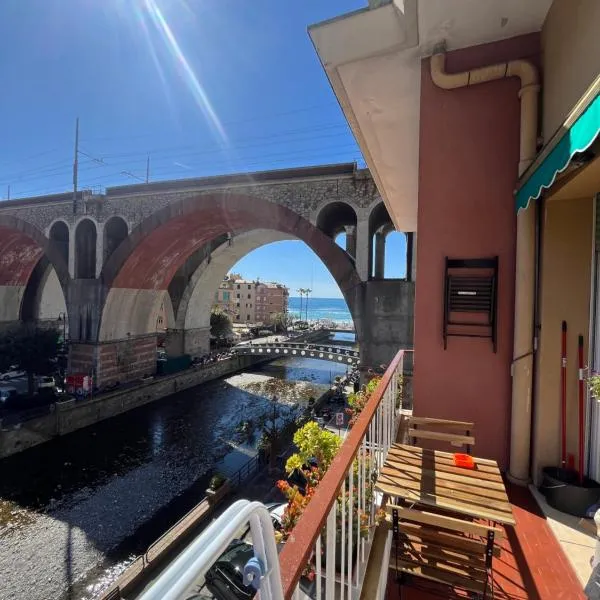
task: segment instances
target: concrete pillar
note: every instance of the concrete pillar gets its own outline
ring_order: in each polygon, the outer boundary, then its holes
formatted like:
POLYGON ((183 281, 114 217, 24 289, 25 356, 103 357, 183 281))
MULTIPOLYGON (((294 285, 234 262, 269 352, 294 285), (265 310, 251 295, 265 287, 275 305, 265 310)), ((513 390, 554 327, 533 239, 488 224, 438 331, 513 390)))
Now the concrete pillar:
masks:
POLYGON ((535 225, 536 203, 532 201, 527 209, 518 211, 517 220, 516 267, 514 334, 514 345, 512 371, 512 406, 509 477, 514 483, 526 484, 529 480, 529 456, 531 439, 530 430, 532 405, 533 335, 535 280, 535 225))
POLYGON ((168 357, 177 357, 182 355, 185 353, 184 348, 184 338, 185 332, 181 329, 167 329, 164 346, 168 357))
POLYGON ((201 356, 210 352, 210 327, 188 329, 184 330, 184 339, 183 337, 184 352, 193 356, 201 356))
POLYGON ((371 273, 371 242, 369 232, 369 223, 367 218, 363 220, 359 220, 356 227, 356 253, 355 262, 357 273, 362 281, 368 281, 371 273))
POLYGON ((352 258, 356 258, 356 226, 345 226, 346 238, 346 251, 352 258))
POLYGON ((75 278, 75 235, 76 225, 69 226, 68 254, 68 268, 71 278, 75 278))
POLYGON ((97 225, 96 250, 96 277, 100 277, 104 261, 104 241, 105 235, 104 226, 105 224, 101 225, 103 226, 97 225))
POLYGON ((379 230, 375 235, 375 260, 374 279, 384 279, 385 277, 384 273, 385 269, 385 249, 386 239, 384 233, 379 230))

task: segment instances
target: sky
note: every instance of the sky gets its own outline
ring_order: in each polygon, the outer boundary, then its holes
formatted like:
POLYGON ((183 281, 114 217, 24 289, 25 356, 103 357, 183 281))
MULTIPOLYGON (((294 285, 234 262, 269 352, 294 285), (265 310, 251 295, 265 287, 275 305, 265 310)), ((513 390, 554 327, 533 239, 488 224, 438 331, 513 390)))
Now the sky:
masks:
MULTIPOLYGON (((17 198, 72 190, 75 122, 79 118, 79 186, 100 192, 106 187, 146 180, 148 160, 150 181, 353 161, 365 165, 307 33, 306 26, 366 6, 366 0, 304 0, 297 2, 273 0, 1 0, 0 9, 0 74, 4 84, 0 102, 0 198, 17 198)), ((297 242, 281 242, 258 249, 235 268, 248 276, 281 281, 293 289, 313 284, 316 297, 332 297, 341 295, 329 274, 311 251, 297 242)), ((403 253, 403 235, 389 237, 386 267, 389 276, 403 276, 403 266, 393 259, 403 253)))

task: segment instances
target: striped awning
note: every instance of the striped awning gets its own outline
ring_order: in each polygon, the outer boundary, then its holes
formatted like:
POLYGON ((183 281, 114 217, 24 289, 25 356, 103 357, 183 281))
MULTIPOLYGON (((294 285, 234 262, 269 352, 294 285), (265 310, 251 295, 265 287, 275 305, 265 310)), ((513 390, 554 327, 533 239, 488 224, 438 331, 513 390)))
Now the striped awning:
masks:
POLYGON ((531 200, 539 198, 544 189, 551 188, 558 174, 566 169, 575 155, 584 151, 591 146, 600 132, 600 95, 596 88, 593 95, 587 94, 573 111, 559 132, 548 145, 546 151, 542 151, 536 160, 525 174, 516 193, 516 211, 526 208, 531 200))

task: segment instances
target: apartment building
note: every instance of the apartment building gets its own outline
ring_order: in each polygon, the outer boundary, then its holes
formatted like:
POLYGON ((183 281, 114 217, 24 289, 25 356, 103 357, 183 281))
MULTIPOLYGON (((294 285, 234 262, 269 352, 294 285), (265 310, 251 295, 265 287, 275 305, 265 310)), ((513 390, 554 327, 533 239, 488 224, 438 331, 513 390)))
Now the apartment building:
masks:
POLYGON ((289 292, 284 285, 277 283, 266 283, 244 279, 238 274, 230 274, 223 279, 215 296, 215 305, 228 314, 234 323, 253 324, 269 324, 275 314, 287 312, 289 292))

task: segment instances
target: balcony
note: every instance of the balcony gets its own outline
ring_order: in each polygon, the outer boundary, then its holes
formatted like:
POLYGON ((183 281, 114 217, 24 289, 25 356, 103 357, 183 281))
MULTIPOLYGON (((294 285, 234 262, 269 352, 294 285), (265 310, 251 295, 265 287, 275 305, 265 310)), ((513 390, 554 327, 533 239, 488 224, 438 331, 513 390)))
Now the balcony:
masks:
POLYGON ((405 352, 400 350, 389 366, 349 431, 333 461, 316 488, 283 548, 275 549, 273 527, 263 506, 255 503, 232 507, 194 542, 167 570, 144 596, 144 600, 187 597, 176 593, 203 579, 204 575, 244 523, 250 523, 255 558, 244 567, 246 585, 254 585, 263 599, 378 599, 399 597, 410 600, 481 597, 511 600, 584 599, 582 588, 536 502, 527 489, 503 483, 494 461, 475 458, 475 463, 482 466, 479 473, 473 472, 470 477, 487 479, 487 489, 495 490, 488 499, 482 491, 472 502, 486 519, 466 518, 469 510, 452 511, 467 499, 464 490, 468 477, 450 464, 452 455, 396 444, 408 435, 402 425, 406 417, 401 406, 405 352), (398 525, 396 509, 393 519, 380 510, 390 496, 381 482, 392 471, 393 459, 400 465, 403 457, 408 455, 406 473, 414 473, 413 500, 404 504, 403 513, 426 517, 428 525, 442 523, 441 530, 431 533, 426 544, 425 528, 420 526, 410 532, 416 554, 403 555, 400 564, 394 556, 395 537, 392 532, 398 525), (484 587, 469 589, 469 577, 460 577, 461 569, 484 579, 484 587), (458 586, 454 587, 441 583, 439 573, 448 568, 458 586), (462 566, 456 558, 456 547, 473 558, 462 566), (433 543, 431 539, 451 540, 457 545, 449 549, 433 543), (476 534, 480 529, 493 530, 494 534, 477 542, 476 534), (420 501, 432 495, 437 499, 428 506, 422 506, 420 501), (462 523, 468 535, 457 534, 456 523, 462 523), (485 556, 477 558, 476 548, 484 548, 485 556), (425 483, 425 472, 432 474, 433 482, 425 483), (404 576, 399 584, 398 572, 404 576), (418 563, 424 555, 426 563, 418 563))

